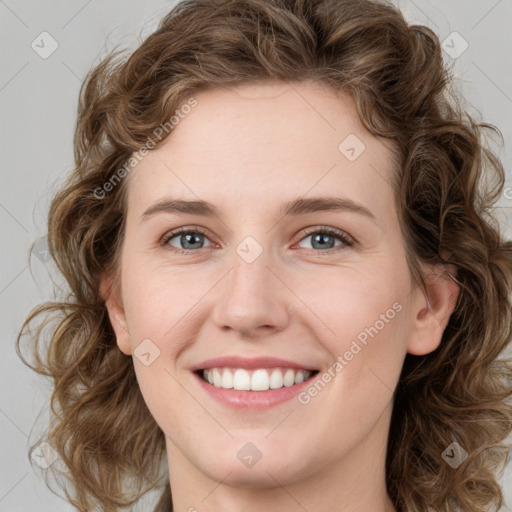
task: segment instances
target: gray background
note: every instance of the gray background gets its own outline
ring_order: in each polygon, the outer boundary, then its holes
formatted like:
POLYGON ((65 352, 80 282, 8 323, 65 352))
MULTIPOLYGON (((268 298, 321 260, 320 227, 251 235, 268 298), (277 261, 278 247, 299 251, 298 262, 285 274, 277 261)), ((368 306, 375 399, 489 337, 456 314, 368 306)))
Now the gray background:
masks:
MULTIPOLYGON (((159 20, 175 3, 161 0, 132 1, 94 0, 50 1, 37 3, 33 0, 0 0, 0 131, 0 233, 1 237, 0 316, 2 338, 0 414, 1 451, 0 496, 0 512, 73 510, 63 500, 49 491, 44 482, 44 469, 33 470, 28 460, 27 450, 45 424, 50 385, 22 364, 14 350, 14 340, 20 326, 31 308, 51 296, 50 276, 56 276, 51 262, 45 262, 44 238, 31 256, 32 270, 28 267, 31 243, 44 236, 46 215, 52 196, 65 175, 72 170, 72 141, 79 87, 88 69, 108 50, 118 43, 132 49, 155 28, 159 20), (45 56, 53 44, 59 47, 49 56, 45 56), (47 31, 56 43, 47 36, 39 36, 47 31), (38 54, 30 45, 37 45, 38 54)), ((497 212, 508 237, 512 237, 512 166, 510 145, 512 141, 512 0, 396 0, 410 21, 430 26, 448 46, 446 60, 453 63, 455 76, 459 79, 459 88, 473 106, 470 110, 472 114, 498 126, 504 135, 505 146, 500 153, 508 172, 508 192, 501 198, 497 212), (456 30, 463 39, 451 35, 456 30)), ((512 511, 512 468, 510 464, 502 480, 508 505, 512 511)))

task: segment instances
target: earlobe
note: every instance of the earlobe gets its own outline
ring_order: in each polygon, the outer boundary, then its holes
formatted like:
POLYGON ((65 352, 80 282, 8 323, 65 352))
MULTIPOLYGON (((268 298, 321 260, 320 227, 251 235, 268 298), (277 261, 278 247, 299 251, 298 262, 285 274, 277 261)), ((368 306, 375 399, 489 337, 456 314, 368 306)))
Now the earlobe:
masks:
POLYGON ((130 343, 125 313, 122 303, 120 291, 118 286, 116 286, 111 276, 104 275, 101 279, 100 288, 100 293, 105 302, 105 306, 107 310, 112 327, 116 336, 117 345, 122 352, 127 355, 131 355, 132 351, 130 343))
POLYGON ((425 355, 437 349, 441 342, 442 337, 451 315, 455 308, 459 292, 459 288, 456 282, 456 268, 452 265, 429 266, 424 273, 426 290, 418 290, 418 299, 415 306, 416 310, 413 331, 408 341, 407 350, 411 355, 425 355))

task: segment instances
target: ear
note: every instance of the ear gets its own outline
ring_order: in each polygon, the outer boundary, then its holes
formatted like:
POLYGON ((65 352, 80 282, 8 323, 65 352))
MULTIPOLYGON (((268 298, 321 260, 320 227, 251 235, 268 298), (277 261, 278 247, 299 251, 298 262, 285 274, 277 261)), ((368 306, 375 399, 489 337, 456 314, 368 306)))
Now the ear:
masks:
POLYGON ((122 352, 127 355, 131 355, 132 349, 130 344, 125 313, 122 303, 121 292, 114 279, 109 275, 104 274, 100 280, 100 293, 105 302, 110 321, 116 336, 117 345, 122 352))
POLYGON ((419 287, 414 304, 415 312, 413 332, 408 341, 407 352, 414 355, 425 355, 437 349, 441 342, 442 336, 457 302, 459 288, 456 282, 456 268, 452 265, 444 265, 440 264, 424 266, 422 270, 426 287, 425 292, 419 287))

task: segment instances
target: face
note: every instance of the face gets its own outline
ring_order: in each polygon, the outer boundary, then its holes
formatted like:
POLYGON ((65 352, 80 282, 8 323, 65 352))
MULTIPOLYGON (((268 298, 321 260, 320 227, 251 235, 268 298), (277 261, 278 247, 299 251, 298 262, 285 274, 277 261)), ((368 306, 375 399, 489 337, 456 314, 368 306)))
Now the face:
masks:
POLYGON ((431 303, 411 281, 391 184, 395 170, 390 146, 366 131, 359 120, 352 100, 318 84, 265 83, 196 94, 197 105, 174 127, 171 135, 159 148, 152 151, 131 171, 128 180, 128 206, 125 239, 122 252, 120 293, 108 295, 107 305, 120 350, 132 355, 139 386, 150 411, 166 436, 169 459, 183 470, 234 485, 254 487, 276 484, 270 475, 280 475, 280 484, 310 480, 352 465, 360 471, 384 458, 393 394, 406 353, 423 354, 435 349, 443 329, 442 312, 447 303, 442 286, 432 289, 431 303))

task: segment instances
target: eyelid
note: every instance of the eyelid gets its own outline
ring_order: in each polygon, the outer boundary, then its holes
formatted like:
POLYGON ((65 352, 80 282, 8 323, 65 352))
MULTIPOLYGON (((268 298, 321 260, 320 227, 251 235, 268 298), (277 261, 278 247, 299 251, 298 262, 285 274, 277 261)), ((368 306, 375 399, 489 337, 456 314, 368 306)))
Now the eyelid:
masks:
MULTIPOLYGON (((296 245, 309 236, 316 233, 321 233, 338 238, 343 242, 341 246, 337 246, 331 250, 341 250, 344 248, 353 246, 356 242, 353 237, 348 234, 344 231, 337 228, 319 225, 306 227, 301 233, 300 238, 293 244, 296 245)), ((159 245, 163 246, 167 246, 170 240, 180 235, 191 233, 197 233, 206 237, 209 241, 215 245, 218 245, 211 238, 206 230, 198 226, 185 226, 166 232, 160 239, 159 245)), ((191 250, 175 248, 171 246, 171 250, 174 250, 189 253, 199 252, 201 250, 191 250)), ((203 247, 202 249, 211 249, 211 247, 203 247)), ((312 251, 321 253, 324 251, 312 251)))
POLYGON ((342 240, 346 246, 353 246, 356 242, 354 238, 344 231, 340 229, 321 225, 307 227, 299 240, 299 242, 311 234, 320 232, 326 234, 336 237, 342 240))
MULTIPOLYGON (((170 240, 180 235, 191 233, 197 233, 203 235, 211 241, 214 245, 215 243, 211 238, 206 230, 197 226, 185 226, 168 231, 160 238, 159 245, 163 246, 167 246, 170 240)), ((184 251, 192 253, 198 251, 192 251, 183 249, 173 248, 178 251, 184 251)))

